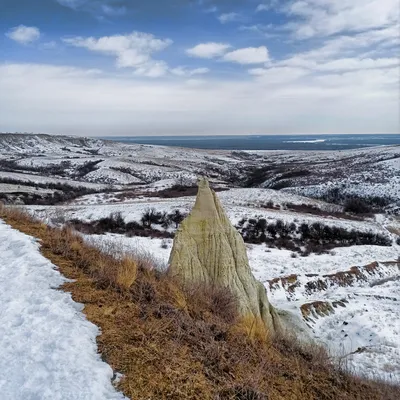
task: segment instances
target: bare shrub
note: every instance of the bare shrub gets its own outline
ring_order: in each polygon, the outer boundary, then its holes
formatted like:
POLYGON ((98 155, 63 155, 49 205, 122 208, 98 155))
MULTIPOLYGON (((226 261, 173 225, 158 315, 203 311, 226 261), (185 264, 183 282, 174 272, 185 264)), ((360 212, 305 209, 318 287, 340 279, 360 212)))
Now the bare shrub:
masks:
POLYGON ((369 206, 363 199, 357 198, 351 198, 347 200, 346 201, 344 205, 344 211, 349 212, 357 214, 366 214, 372 212, 372 207, 369 206))
POLYGON ((293 222, 289 223, 279 219, 275 222, 267 223, 265 219, 261 218, 242 218, 239 222, 236 227, 246 243, 265 243, 271 247, 282 248, 299 253, 312 253, 321 254, 326 253, 338 246, 367 245, 392 246, 392 239, 386 235, 369 231, 358 231, 354 229, 350 230, 341 227, 326 225, 320 222, 316 222, 311 224, 303 223, 299 225, 293 222))

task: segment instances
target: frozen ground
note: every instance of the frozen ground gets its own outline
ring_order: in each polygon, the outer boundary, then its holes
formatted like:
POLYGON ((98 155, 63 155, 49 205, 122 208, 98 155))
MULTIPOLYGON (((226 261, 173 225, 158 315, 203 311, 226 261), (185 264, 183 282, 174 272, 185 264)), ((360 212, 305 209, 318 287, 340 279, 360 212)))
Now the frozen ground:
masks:
POLYGON ((38 194, 45 195, 54 193, 54 190, 50 189, 37 188, 30 186, 21 185, 13 184, 6 184, 0 183, 0 193, 19 193, 21 192, 38 194))
POLYGON ((79 187, 83 186, 88 189, 98 190, 98 191, 107 189, 109 187, 105 184, 97 183, 82 182, 70 179, 58 178, 51 177, 38 174, 34 174, 15 172, 4 171, 0 171, 0 179, 11 179, 22 183, 39 184, 63 184, 68 185, 74 187, 79 187))
POLYGON ((397 271, 397 280, 387 282, 371 287, 371 283, 362 287, 350 288, 335 288, 334 293, 330 292, 324 293, 324 297, 330 301, 347 299, 346 308, 339 307, 335 309, 335 313, 325 317, 316 318, 315 322, 311 324, 316 338, 329 347, 342 359, 348 367, 356 372, 375 378, 398 381, 400 376, 400 276, 397 271))
MULTIPOLYGON (((96 190, 136 188, 141 191, 170 186, 179 179, 192 180, 199 175, 204 175, 215 181, 232 187, 247 186, 283 189, 280 193, 287 192, 287 198, 294 194, 311 197, 323 196, 332 189, 338 189, 343 195, 347 194, 365 197, 371 196, 390 197, 393 209, 400 209, 399 201, 400 195, 400 146, 382 146, 373 148, 339 151, 219 151, 133 144, 125 144, 86 138, 66 137, 65 136, 0 134, 0 180, 10 178, 18 182, 45 183, 63 182, 80 186, 85 185, 96 190)), ((243 202, 247 196, 242 195, 243 202)))
POLYGON ((124 399, 123 395, 115 391, 111 383, 113 371, 101 358, 97 352, 96 337, 99 333, 98 328, 87 320, 83 314, 81 305, 74 302, 69 294, 56 289, 66 280, 51 263, 39 253, 39 245, 36 240, 11 228, 0 221, 0 368, 3 372, 0 378, 0 396, 2 400, 99 400, 124 399))

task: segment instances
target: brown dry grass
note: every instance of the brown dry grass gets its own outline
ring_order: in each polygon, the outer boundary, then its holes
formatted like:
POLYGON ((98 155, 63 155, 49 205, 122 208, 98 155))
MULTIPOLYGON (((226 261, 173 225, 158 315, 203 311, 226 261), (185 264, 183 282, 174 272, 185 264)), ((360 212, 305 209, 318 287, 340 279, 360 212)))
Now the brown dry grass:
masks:
POLYGON ((396 236, 400 236, 400 228, 392 226, 387 226, 386 229, 393 234, 398 235, 396 236))
POLYGON ((130 399, 141 400, 177 399, 226 400, 325 400, 329 399, 398 400, 400 392, 398 387, 362 379, 343 372, 331 364, 326 353, 318 347, 306 348, 290 338, 278 337, 265 339, 258 334, 248 335, 248 331, 257 331, 253 324, 239 321, 232 305, 235 301, 229 294, 217 288, 183 288, 167 275, 148 268, 138 260, 112 256, 84 243, 82 239, 71 231, 50 228, 18 212, 3 208, 0 215, 9 224, 25 233, 41 239, 42 253, 56 265, 64 275, 75 280, 64 285, 63 289, 72 293, 74 300, 85 305, 84 311, 88 319, 100 327, 102 333, 98 338, 99 351, 112 368, 124 375, 119 387, 130 399))

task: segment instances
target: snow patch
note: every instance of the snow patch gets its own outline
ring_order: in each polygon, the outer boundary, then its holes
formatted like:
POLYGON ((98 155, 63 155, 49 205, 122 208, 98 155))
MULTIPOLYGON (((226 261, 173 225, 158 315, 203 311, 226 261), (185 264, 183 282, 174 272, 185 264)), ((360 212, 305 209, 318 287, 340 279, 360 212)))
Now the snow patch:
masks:
POLYGON ((36 240, 13 229, 0 221, 0 369, 3 373, 0 382, 1 400, 29 399, 34 400, 121 400, 126 398, 114 389, 111 383, 113 372, 109 365, 103 362, 97 351, 96 337, 99 333, 99 328, 89 322, 81 312, 83 306, 71 300, 71 295, 55 289, 67 281, 46 258, 39 253, 39 245, 36 240))

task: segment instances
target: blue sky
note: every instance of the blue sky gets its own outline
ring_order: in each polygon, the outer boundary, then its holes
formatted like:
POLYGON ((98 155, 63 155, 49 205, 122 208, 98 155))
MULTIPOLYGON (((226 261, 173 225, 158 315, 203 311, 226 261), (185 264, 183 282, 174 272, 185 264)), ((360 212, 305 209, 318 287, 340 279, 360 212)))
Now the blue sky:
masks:
POLYGON ((168 1, 102 0, 0 0, 0 131, 25 131, 87 135, 238 134, 311 133, 399 133, 399 0, 214 0, 172 0, 168 1))

